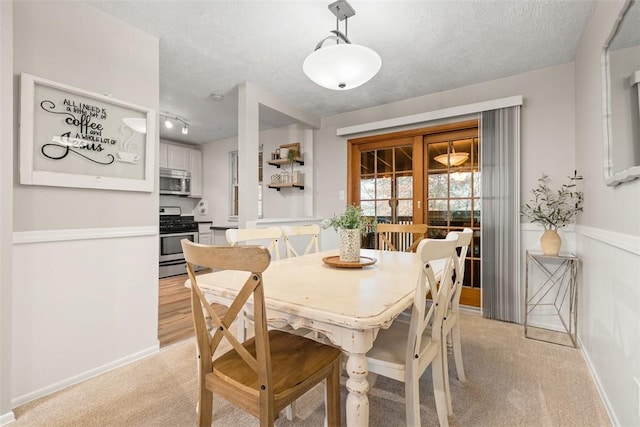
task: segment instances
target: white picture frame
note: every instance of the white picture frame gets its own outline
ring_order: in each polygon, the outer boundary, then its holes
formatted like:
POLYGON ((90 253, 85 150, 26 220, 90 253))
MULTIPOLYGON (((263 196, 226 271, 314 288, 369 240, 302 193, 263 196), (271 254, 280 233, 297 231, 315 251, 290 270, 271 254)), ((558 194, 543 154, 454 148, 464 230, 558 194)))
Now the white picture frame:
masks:
POLYGON ((153 192, 155 175, 156 114, 154 110, 118 100, 110 96, 95 93, 28 74, 22 72, 20 82, 21 92, 19 146, 20 184, 148 192, 153 192), (131 125, 132 121, 136 123, 135 129, 131 125))

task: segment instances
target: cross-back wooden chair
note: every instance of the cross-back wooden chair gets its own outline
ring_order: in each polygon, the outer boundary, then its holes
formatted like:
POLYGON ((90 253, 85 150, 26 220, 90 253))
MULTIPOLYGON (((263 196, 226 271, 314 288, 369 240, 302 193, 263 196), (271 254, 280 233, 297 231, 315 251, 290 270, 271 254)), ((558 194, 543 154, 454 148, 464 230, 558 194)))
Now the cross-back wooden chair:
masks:
MULTIPOLYGON (((230 246, 237 246, 241 243, 264 244, 269 250, 275 260, 280 260, 279 240, 282 236, 282 230, 278 227, 266 227, 268 228, 227 229, 225 235, 230 246)), ((238 338, 243 341, 247 334, 247 325, 246 318, 242 312, 238 316, 237 322, 238 332, 238 338)))
POLYGON ((212 393, 216 393, 251 414, 259 418, 261 426, 272 426, 280 411, 326 378, 326 406, 327 426, 340 426, 340 350, 299 336, 280 331, 267 329, 263 279, 262 273, 270 264, 270 255, 266 248, 256 246, 222 247, 200 245, 185 239, 182 243, 191 287, 192 310, 198 351, 199 379, 198 425, 211 427, 213 404, 212 393), (246 281, 224 316, 220 318, 208 303, 198 283, 198 278, 194 273, 194 264, 218 270, 235 270, 247 273, 246 281), (255 337, 241 343, 228 328, 250 297, 253 297, 255 337), (227 340, 233 348, 214 360, 213 356, 223 339, 227 340), (210 335, 206 325, 203 310, 210 316, 215 327, 210 335))
POLYGON ((377 224, 376 231, 378 238, 378 250, 384 250, 414 252, 421 240, 424 240, 428 228, 426 224, 377 224))
POLYGON ((416 253, 423 265, 417 277, 410 323, 396 321, 387 329, 382 329, 367 356, 370 372, 388 377, 405 383, 406 426, 420 426, 419 379, 428 366, 432 366, 433 387, 438 418, 441 426, 448 426, 448 412, 444 381, 441 326, 447 309, 447 299, 453 287, 452 275, 457 235, 444 239, 426 239, 419 243, 416 253), (431 265, 432 261, 443 259, 444 267, 438 283, 431 265), (426 295, 429 290, 434 296, 434 303, 427 307, 426 295))
POLYGON ((448 233, 447 238, 457 235, 457 242, 456 246, 458 254, 454 260, 455 282, 448 303, 448 309, 443 320, 442 329, 443 361, 445 376, 445 387, 449 414, 452 414, 452 407, 449 382, 448 371, 447 340, 451 341, 457 375, 460 381, 465 381, 466 379, 464 371, 461 346, 460 321, 459 306, 465 272, 465 267, 466 257, 473 234, 473 230, 469 228, 464 228, 463 232, 452 232, 448 233))
POLYGON ((284 237, 286 249, 286 258, 297 256, 300 256, 293 246, 291 240, 292 237, 301 236, 310 236, 310 239, 304 251, 303 255, 319 251, 318 238, 320 231, 320 227, 316 224, 310 224, 312 225, 294 226, 282 226, 282 233, 284 237))

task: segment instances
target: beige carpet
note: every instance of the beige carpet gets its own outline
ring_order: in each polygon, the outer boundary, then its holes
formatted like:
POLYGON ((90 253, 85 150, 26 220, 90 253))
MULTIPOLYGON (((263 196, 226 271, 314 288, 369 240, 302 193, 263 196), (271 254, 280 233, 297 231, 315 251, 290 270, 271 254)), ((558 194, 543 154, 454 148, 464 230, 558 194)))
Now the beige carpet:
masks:
MULTIPOLYGON (((449 363, 454 414, 450 419, 450 425, 458 426, 609 426, 610 422, 582 356, 579 350, 524 338, 522 326, 487 320, 468 313, 462 317, 463 352, 467 382, 461 383, 455 379, 455 368, 449 363)), ((196 388, 195 342, 191 339, 166 348, 157 354, 19 407, 14 411, 18 420, 11 426, 195 426, 196 388)), ((370 425, 384 427, 405 426, 403 383, 379 377, 370 395, 370 425)), ((321 388, 315 388, 298 402, 298 416, 292 423, 282 417, 277 420, 277 426, 322 426, 324 412, 321 388)), ((219 398, 214 398, 214 426, 257 426, 258 421, 219 398)), ((437 425, 429 368, 420 381, 422 425, 437 425)), ((343 392, 343 426, 345 421, 343 392)))

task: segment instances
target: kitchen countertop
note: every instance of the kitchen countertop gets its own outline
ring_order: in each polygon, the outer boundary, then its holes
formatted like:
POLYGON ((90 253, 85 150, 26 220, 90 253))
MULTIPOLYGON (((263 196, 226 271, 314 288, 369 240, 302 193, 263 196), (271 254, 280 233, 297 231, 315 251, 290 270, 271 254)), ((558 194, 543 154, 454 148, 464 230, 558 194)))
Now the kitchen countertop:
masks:
POLYGON ((223 230, 232 229, 236 229, 239 227, 236 225, 213 225, 209 228, 212 230, 223 230))

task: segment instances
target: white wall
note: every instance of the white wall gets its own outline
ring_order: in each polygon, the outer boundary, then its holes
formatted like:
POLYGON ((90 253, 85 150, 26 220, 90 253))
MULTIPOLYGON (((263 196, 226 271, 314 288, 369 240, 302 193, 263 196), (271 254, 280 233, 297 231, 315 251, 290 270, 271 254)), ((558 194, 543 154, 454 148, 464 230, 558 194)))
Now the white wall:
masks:
POLYGON ((601 66, 602 46, 609 35, 614 22, 622 9, 623 0, 598 2, 590 23, 582 38, 576 57, 575 89, 576 93, 576 165, 584 175, 585 207, 577 228, 577 251, 582 260, 581 287, 579 291, 579 334, 583 348, 615 424, 625 426, 640 425, 637 404, 633 402, 633 378, 640 378, 640 288, 638 280, 640 274, 640 179, 614 187, 605 186, 603 176, 603 152, 601 66))
MULTIPOLYGON (((313 161, 313 144, 305 142, 306 132, 302 126, 296 124, 259 132, 259 143, 263 145, 263 219, 284 218, 308 218, 312 217, 312 212, 308 207, 308 200, 311 196, 313 187, 312 175, 313 161), (280 145, 299 142, 306 161, 304 167, 296 166, 296 170, 302 170, 305 174, 305 189, 284 189, 280 191, 267 188, 271 175, 279 173, 283 170, 267 164, 271 155, 280 145)), ((203 199, 208 200, 209 210, 208 219, 212 220, 214 225, 229 225, 230 205, 229 201, 230 177, 229 167, 230 163, 229 153, 238 149, 237 138, 228 138, 200 145, 203 152, 203 199)), ((282 166, 288 171, 289 166, 282 166)))
POLYGON ((0 140, 2 144, 1 150, 3 154, 0 158, 0 426, 15 420, 11 409, 11 328, 12 272, 12 222, 13 204, 12 193, 13 159, 13 49, 12 2, 0 2, 0 140))
MULTIPOLYGON (((12 404, 17 405, 158 349, 157 332, 158 286, 158 193, 93 190, 19 185, 17 155, 13 155, 14 261, 12 307, 12 404)), ((109 93, 115 98, 157 110, 159 103, 159 73, 158 40, 137 30, 85 4, 77 2, 14 2, 13 7, 14 75, 24 72, 98 93, 109 93)), ((19 90, 15 87, 14 112, 18 104, 19 90)))

